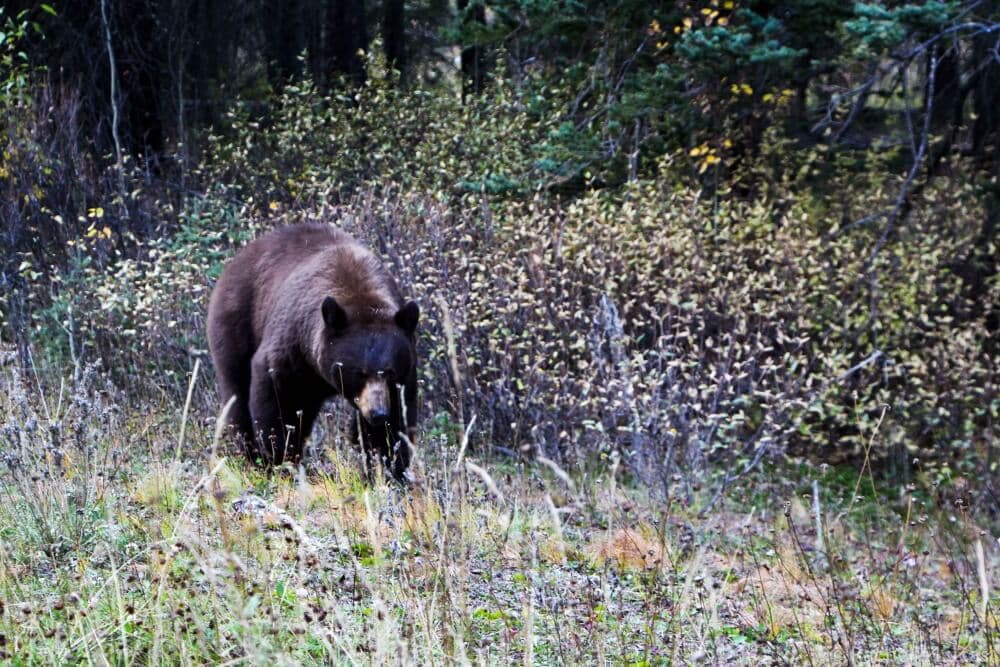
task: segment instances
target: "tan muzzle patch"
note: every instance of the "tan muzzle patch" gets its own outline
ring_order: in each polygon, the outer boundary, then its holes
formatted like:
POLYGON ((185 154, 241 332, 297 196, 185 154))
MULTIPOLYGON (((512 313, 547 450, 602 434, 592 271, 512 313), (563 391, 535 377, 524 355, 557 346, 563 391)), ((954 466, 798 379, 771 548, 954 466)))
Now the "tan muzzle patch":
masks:
POLYGON ((363 418, 370 422, 382 419, 388 419, 390 415, 390 397, 388 383, 382 378, 372 378, 366 382, 356 402, 363 418))

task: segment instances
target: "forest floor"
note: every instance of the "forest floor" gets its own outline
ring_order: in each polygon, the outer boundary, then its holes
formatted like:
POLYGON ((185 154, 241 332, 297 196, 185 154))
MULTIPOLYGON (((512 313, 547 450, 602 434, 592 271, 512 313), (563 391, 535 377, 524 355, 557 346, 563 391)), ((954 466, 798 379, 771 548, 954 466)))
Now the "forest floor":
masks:
POLYGON ((692 488, 664 502, 636 485, 614 457, 596 462, 586 472, 485 455, 483 444, 425 432, 409 489, 390 483, 363 484, 358 460, 336 428, 321 428, 317 439, 331 446, 307 467, 267 475, 245 463, 218 440, 210 416, 185 417, 180 409, 133 410, 82 396, 42 395, 13 382, 0 400, 4 466, 0 481, 0 652, 14 664, 312 664, 481 663, 564 664, 998 664, 998 542, 963 504, 944 506, 912 489, 884 489, 868 470, 823 469, 785 461, 742 481, 705 513, 704 493, 692 488))

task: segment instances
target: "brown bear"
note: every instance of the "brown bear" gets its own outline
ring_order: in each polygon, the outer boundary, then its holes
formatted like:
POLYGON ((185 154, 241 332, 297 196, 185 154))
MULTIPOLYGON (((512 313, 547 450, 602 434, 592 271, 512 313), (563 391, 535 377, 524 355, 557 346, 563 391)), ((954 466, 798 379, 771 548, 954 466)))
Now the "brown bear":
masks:
POLYGON ((212 293, 208 313, 208 340, 223 405, 236 396, 227 418, 250 459, 272 465, 300 460, 304 443, 325 400, 334 395, 344 396, 357 411, 352 432, 361 442, 370 474, 377 459, 396 479, 402 479, 411 454, 399 435, 405 426, 411 442, 416 423, 417 371, 415 332, 420 310, 415 302, 405 302, 394 279, 376 256, 346 233, 326 224, 294 224, 269 232, 244 248, 228 263, 212 293))

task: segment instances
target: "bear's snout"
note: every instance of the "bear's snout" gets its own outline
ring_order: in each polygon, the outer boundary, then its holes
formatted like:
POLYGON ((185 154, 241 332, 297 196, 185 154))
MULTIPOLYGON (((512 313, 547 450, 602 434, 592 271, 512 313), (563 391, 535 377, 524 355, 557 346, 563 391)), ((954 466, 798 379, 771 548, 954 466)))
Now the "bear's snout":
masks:
POLYGON ((388 384, 383 378, 371 378, 364 385, 362 391, 357 400, 357 404, 362 417, 371 424, 388 421, 390 417, 390 397, 388 384))

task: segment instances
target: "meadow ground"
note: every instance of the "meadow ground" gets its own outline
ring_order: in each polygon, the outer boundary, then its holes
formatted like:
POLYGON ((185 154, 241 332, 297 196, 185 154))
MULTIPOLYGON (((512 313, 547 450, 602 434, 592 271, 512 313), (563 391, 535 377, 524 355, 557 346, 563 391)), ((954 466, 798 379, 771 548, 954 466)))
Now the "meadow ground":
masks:
POLYGON ((268 475, 247 465, 220 439, 208 412, 184 406, 135 407, 86 371, 48 388, 8 367, 3 369, 0 414, 3 462, 0 490, 0 653, 10 664, 396 664, 400 663, 651 664, 998 664, 996 575, 1000 551, 975 508, 912 488, 884 489, 868 469, 826 469, 786 460, 742 481, 708 509, 709 490, 674 479, 669 497, 638 489, 615 454, 595 461, 585 470, 564 470, 554 463, 489 453, 489 446, 435 420, 424 429, 410 489, 385 482, 367 486, 335 417, 328 418, 315 439, 324 445, 307 466, 268 475))

